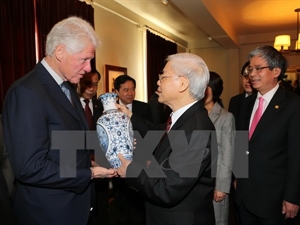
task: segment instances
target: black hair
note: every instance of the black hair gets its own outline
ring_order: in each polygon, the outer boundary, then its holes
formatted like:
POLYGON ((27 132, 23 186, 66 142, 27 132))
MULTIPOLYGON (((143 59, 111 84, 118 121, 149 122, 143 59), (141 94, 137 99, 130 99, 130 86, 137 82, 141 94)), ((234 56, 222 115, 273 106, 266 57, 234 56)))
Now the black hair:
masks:
POLYGON ((208 85, 212 90, 213 98, 213 102, 216 103, 214 102, 222 103, 220 97, 223 91, 223 81, 220 75, 215 72, 211 71, 210 72, 210 77, 208 85))
POLYGON ((98 76, 99 81, 101 79, 101 75, 96 69, 92 69, 89 73, 86 74, 97 74, 98 76))
POLYGON ((250 65, 250 63, 248 60, 243 66, 241 70, 241 74, 243 77, 245 69, 250 65))
POLYGON ((264 58, 268 65, 270 70, 272 70, 275 68, 280 68, 281 70, 280 74, 277 78, 278 82, 279 81, 283 79, 288 66, 288 62, 286 58, 276 49, 272 46, 268 46, 266 45, 264 46, 260 46, 251 51, 248 55, 249 60, 251 60, 251 58, 257 56, 263 58, 264 58))
POLYGON ((136 87, 136 83, 135 79, 134 79, 128 75, 126 74, 122 75, 121 75, 117 77, 114 81, 114 89, 119 91, 121 84, 123 84, 128 81, 132 81, 134 83, 134 87, 136 87))

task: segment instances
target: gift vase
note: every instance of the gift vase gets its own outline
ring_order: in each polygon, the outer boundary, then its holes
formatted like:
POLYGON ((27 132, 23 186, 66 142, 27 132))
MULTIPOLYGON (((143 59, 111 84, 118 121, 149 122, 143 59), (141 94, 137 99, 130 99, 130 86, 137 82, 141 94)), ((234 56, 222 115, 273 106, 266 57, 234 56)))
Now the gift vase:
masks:
POLYGON ((124 157, 126 159, 131 161, 133 154, 133 131, 132 124, 129 117, 117 109, 117 107, 115 106, 117 95, 116 93, 106 93, 99 96, 104 108, 104 112, 97 121, 97 134, 99 141, 100 146, 111 166, 116 169, 120 167, 121 163, 117 155, 117 154, 121 153, 124 157))

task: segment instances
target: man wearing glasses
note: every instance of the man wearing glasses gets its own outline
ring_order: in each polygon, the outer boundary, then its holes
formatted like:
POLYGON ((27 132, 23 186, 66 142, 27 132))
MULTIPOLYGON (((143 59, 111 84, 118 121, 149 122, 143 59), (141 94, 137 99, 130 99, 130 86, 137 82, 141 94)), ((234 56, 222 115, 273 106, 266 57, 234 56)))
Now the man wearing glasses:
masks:
POLYGON ((300 105, 299 97, 279 87, 279 82, 283 77, 287 68, 287 60, 277 50, 270 46, 260 46, 250 52, 249 57, 250 63, 248 67, 249 77, 252 85, 258 92, 250 96, 243 101, 240 116, 237 126, 238 130, 249 130, 249 149, 247 153, 249 157, 249 173, 248 178, 238 178, 236 185, 236 201, 239 206, 239 211, 242 225, 283 225, 296 216, 299 210, 300 200, 300 105))
MULTIPOLYGON (((209 79, 209 71, 204 61, 198 56, 188 53, 179 53, 168 57, 166 65, 163 70, 163 74, 159 76, 157 93, 159 96, 158 101, 167 105, 171 108, 173 112, 171 118, 172 123, 167 124, 168 133, 160 140, 152 135, 149 142, 153 143, 151 149, 146 144, 139 144, 142 140, 137 140, 135 155, 133 162, 128 161, 119 155, 123 165, 118 169, 118 174, 122 177, 127 177, 126 181, 131 188, 147 197, 146 208, 146 213, 147 225, 165 225, 169 224, 178 225, 189 225, 196 224, 215 225, 214 213, 212 201, 215 183, 215 179, 211 177, 211 167, 210 132, 214 127, 210 119, 202 101, 209 79), (150 160, 146 162, 136 158, 139 152, 146 153, 148 149, 151 150, 148 156, 150 160)), ((162 126, 155 125, 143 120, 134 113, 130 113, 124 106, 117 106, 130 117, 133 125, 137 125, 138 131, 146 131, 149 127, 151 130, 164 129, 162 126)))
POLYGON ((252 94, 253 90, 249 77, 248 72, 249 61, 247 61, 243 66, 241 70, 241 75, 242 79, 241 81, 244 92, 242 93, 234 96, 230 99, 228 111, 232 113, 234 116, 236 122, 238 119, 238 117, 240 113, 241 105, 242 101, 247 97, 252 94))

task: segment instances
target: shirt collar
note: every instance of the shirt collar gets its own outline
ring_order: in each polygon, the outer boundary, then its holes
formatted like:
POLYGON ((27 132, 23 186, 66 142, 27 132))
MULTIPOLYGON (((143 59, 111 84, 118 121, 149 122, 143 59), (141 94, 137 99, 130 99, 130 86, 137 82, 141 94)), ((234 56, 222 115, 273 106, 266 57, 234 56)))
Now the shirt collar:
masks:
POLYGON ((195 104, 198 101, 195 101, 179 109, 174 112, 173 111, 170 115, 172 120, 172 123, 170 129, 172 128, 172 127, 183 113, 188 110, 191 106, 195 104))
POLYGON ((49 65, 46 61, 45 58, 41 61, 41 63, 46 69, 57 83, 59 85, 61 85, 64 81, 49 65))

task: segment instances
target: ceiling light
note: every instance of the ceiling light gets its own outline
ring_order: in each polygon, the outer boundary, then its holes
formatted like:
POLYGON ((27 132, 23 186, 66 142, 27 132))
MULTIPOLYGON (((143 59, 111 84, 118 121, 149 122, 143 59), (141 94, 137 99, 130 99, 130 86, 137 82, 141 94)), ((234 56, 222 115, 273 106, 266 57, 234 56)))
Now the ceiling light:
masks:
POLYGON ((299 24, 299 16, 300 8, 297 8, 293 11, 297 12, 297 35, 298 39, 296 41, 295 50, 289 50, 289 46, 291 45, 291 40, 290 35, 280 35, 275 37, 274 48, 275 48, 279 51, 283 53, 299 52, 300 54, 300 41, 299 24))
POLYGON ((161 0, 161 1, 166 7, 168 4, 168 0, 161 0))

